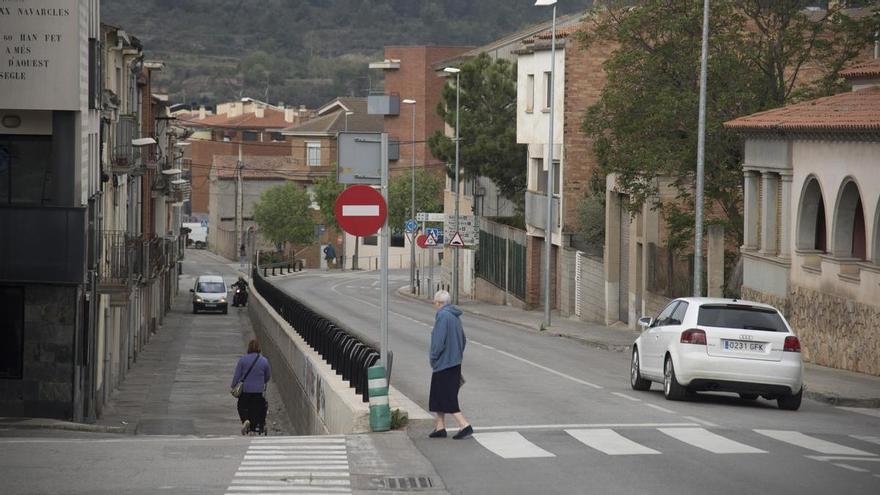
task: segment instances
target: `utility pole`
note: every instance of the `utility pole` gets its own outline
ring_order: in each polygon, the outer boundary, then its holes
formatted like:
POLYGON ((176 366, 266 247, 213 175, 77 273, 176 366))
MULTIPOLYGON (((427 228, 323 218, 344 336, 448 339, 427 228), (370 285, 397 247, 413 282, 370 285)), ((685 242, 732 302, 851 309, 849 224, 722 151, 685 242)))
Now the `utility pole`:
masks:
MULTIPOLYGON (((456 75, 456 115, 455 138, 455 162, 454 185, 455 197, 454 220, 454 232, 458 233, 460 226, 459 218, 460 212, 460 188, 459 177, 460 153, 460 68, 446 67, 444 72, 456 75)), ((453 245, 453 261, 452 300, 453 304, 459 304, 459 265, 460 247, 453 245)))
MULTIPOLYGON (((551 275, 552 233, 553 227, 552 223, 553 215, 553 194, 555 178, 555 169, 553 160, 554 130, 555 68, 556 36, 556 0, 552 0, 553 7, 551 37, 551 67, 549 81, 549 132, 546 167, 548 176, 547 181, 546 220, 545 229, 545 252, 543 281, 544 285, 544 326, 549 327, 551 323, 551 275)), ((542 6, 551 4, 549 0, 538 0, 535 5, 542 6)))
MULTIPOLYGON (((411 179, 411 219, 415 220, 416 215, 415 208, 415 180, 416 158, 416 151, 415 147, 416 143, 416 100, 412 99, 405 99, 401 102, 412 105, 412 143, 411 150, 412 156, 411 179)), ((415 269, 415 236, 416 232, 414 230, 410 239, 411 254, 410 263, 410 285, 411 293, 415 294, 416 290, 415 269)))
POLYGON ((703 229, 703 208, 704 200, 703 196, 704 180, 705 142, 706 96, 708 53, 709 21, 709 0, 704 0, 702 43, 702 50, 700 80, 697 163, 695 201, 695 235, 694 258, 694 296, 699 297, 702 293, 702 251, 703 229))
POLYGON ((242 151, 242 144, 239 142, 238 153, 238 158, 236 170, 236 205, 235 234, 236 244, 234 247, 236 257, 240 256, 239 247, 243 242, 243 176, 243 171, 244 165, 242 151))

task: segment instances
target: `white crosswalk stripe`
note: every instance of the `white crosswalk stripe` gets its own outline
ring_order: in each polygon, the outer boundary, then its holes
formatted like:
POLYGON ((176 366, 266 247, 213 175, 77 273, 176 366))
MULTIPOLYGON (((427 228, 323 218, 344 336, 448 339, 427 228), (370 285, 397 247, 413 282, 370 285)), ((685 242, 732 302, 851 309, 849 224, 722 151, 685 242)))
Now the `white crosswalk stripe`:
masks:
POLYGON ((713 453, 722 454, 761 453, 767 452, 726 438, 711 432, 702 428, 660 428, 659 431, 671 437, 683 442, 713 453))
POLYGON ((501 432, 497 433, 480 433, 472 435, 482 446, 503 458, 511 459, 555 457, 555 455, 541 448, 527 440, 520 434, 516 432, 501 432))
POLYGON ((782 442, 787 443, 820 453, 834 455, 874 456, 875 454, 861 450, 845 446, 806 435, 800 432, 783 430, 763 430, 756 429, 755 432, 782 442))
POLYGON ((853 438, 864 441, 880 445, 880 436, 874 436, 854 435, 849 435, 853 438))
POLYGON ((344 436, 310 436, 308 437, 277 437, 253 439, 234 477, 225 493, 229 495, 249 495, 264 494, 279 495, 294 494, 298 495, 315 494, 351 494, 350 473, 346 442, 344 436))
POLYGON ((629 455, 660 454, 659 451, 644 446, 626 438, 610 429, 582 429, 578 430, 564 430, 570 435, 579 441, 590 447, 610 455, 629 455))

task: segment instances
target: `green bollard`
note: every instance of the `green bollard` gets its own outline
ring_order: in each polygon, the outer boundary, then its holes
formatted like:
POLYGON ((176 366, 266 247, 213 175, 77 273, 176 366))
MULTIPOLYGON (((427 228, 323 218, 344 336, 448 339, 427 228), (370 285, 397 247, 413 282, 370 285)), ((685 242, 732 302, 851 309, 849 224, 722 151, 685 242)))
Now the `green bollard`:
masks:
POLYGON ((391 417, 388 396, 388 388, 384 366, 378 365, 368 368, 368 387, 370 419, 370 427, 373 432, 380 432, 390 430, 391 424, 391 417))

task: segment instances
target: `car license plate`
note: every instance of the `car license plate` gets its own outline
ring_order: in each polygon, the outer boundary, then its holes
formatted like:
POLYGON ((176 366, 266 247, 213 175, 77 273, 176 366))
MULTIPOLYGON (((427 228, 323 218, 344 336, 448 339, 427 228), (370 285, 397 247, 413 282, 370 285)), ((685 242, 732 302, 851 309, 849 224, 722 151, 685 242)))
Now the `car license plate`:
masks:
POLYGON ((216 307, 216 304, 212 303, 206 303, 203 305, 207 308, 211 308, 216 307))
POLYGON ((728 352, 750 352, 761 353, 765 352, 765 347, 766 343, 760 342, 753 342, 734 340, 722 340, 723 349, 728 352))

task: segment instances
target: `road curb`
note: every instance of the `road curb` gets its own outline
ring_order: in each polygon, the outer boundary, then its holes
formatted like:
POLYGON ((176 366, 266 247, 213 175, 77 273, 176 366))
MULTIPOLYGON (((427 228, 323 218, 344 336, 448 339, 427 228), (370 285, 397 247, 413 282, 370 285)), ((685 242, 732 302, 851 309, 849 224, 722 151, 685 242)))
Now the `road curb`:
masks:
POLYGON ((861 398, 843 397, 834 393, 822 391, 809 390, 809 384, 804 384, 804 396, 812 400, 835 406, 853 407, 862 408, 880 408, 880 398, 861 398))
POLYGON ((0 418, 0 428, 4 428, 28 430, 36 430, 41 429, 75 431, 81 432, 102 433, 125 434, 126 428, 120 427, 70 422, 66 421, 29 418, 25 419, 11 418, 0 418))

